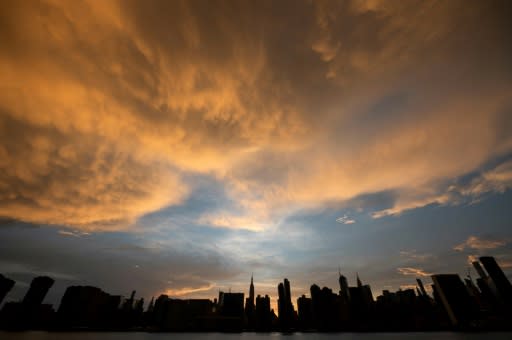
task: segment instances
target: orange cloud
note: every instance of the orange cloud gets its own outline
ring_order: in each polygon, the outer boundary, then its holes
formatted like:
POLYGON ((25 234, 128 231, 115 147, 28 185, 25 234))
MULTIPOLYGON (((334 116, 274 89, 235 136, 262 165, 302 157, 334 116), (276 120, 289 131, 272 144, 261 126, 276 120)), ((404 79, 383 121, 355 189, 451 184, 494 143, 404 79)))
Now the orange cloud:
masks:
MULTIPOLYGON (((291 8, 276 8, 270 13, 255 3, 207 3, 208 10, 186 2, 101 2, 30 1, 2 3, 0 67, 0 215, 36 223, 60 224, 88 230, 128 229, 139 216, 185 201, 194 185, 185 179, 188 174, 206 174, 223 183, 230 198, 239 205, 237 211, 210 212, 201 221, 219 227, 261 229, 278 224, 287 214, 368 193, 394 190, 398 198, 393 207, 374 213, 374 217, 392 215, 432 203, 449 204, 455 199, 439 183, 475 170, 490 159, 512 151, 509 119, 503 109, 512 101, 506 38, 495 23, 507 20, 488 3, 468 6, 463 2, 445 4, 409 6, 377 1, 337 3, 298 3, 291 8), (278 14, 285 10, 294 14, 285 18, 278 14), (471 43, 459 36, 473 36, 471 43)), ((510 186, 507 165, 484 175, 485 182, 474 182, 470 192, 502 191, 510 186)))
POLYGON ((486 250, 498 248, 503 246, 507 244, 507 242, 503 240, 488 240, 480 238, 476 236, 469 236, 467 240, 460 244, 455 246, 453 249, 457 251, 462 251, 466 249, 482 250, 486 250))
POLYGON ((195 288, 187 287, 175 289, 169 289, 163 293, 172 297, 179 297, 202 292, 209 291, 215 287, 215 285, 213 284, 208 284, 208 285, 195 288))
POLYGON ((407 276, 416 276, 427 277, 432 275, 434 274, 424 271, 423 269, 410 267, 405 267, 401 268, 397 268, 397 271, 401 274, 407 276))

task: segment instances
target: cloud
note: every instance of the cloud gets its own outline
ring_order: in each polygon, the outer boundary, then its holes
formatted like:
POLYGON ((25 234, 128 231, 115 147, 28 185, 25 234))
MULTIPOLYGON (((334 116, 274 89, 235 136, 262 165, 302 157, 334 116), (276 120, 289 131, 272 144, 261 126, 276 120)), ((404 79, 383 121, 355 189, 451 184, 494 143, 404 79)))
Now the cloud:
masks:
MULTIPOLYGON (((477 262, 478 260, 478 256, 476 255, 468 255, 467 257, 467 261, 468 265, 472 265, 474 263, 472 262, 477 262)), ((458 249, 455 249, 458 247, 453 248, 458 251, 462 251, 458 249)))
POLYGON ((477 198, 482 195, 489 192, 495 192, 502 193, 512 187, 512 161, 508 161, 498 165, 494 168, 484 172, 479 176, 475 178, 467 185, 460 189, 461 194, 467 196, 475 197, 477 198))
POLYGON ((476 236, 469 236, 467 240, 460 244, 455 246, 453 249, 457 251, 464 251, 465 249, 482 250, 486 250, 495 249, 503 246, 507 244, 507 242, 503 240, 492 240, 480 238, 476 236))
POLYGON ((503 262, 499 265, 503 268, 512 268, 512 262, 508 261, 507 262, 503 262))
POLYGON ((480 201, 486 193, 502 193, 512 187, 512 161, 506 161, 491 169, 482 171, 475 176, 467 183, 437 184, 432 184, 429 188, 418 190, 404 190, 398 193, 398 199, 394 202, 393 207, 373 212, 371 217, 378 218, 394 215, 398 215, 405 211, 422 207, 433 204, 442 205, 456 205, 466 203, 474 203, 480 201))
MULTIPOLYGON (((409 5, 376 1, 278 3, 270 10, 256 2, 214 2, 206 4, 183 2, 93 1, 73 2, 43 1, 37 2, 4 2, 0 9, 2 21, 0 63, 0 216, 36 223, 52 224, 83 230, 114 230, 135 228, 140 216, 184 203, 194 191, 193 175, 209 176, 222 184, 234 206, 205 213, 201 221, 214 227, 268 229, 299 210, 318 209, 330 202, 346 201, 361 195, 386 191, 398 193, 394 207, 373 213, 377 218, 432 204, 450 204, 454 197, 442 184, 481 168, 485 163, 512 152, 510 111, 512 82, 508 36, 501 28, 509 18, 491 2, 468 4, 460 2, 409 5)), ((469 196, 508 189, 510 166, 498 166, 495 173, 487 173, 482 182, 475 181, 467 191, 469 196)))
POLYGON ((434 256, 432 254, 424 253, 419 253, 415 250, 406 251, 404 250, 405 251, 400 251, 400 256, 406 259, 410 260, 423 262, 431 260, 434 256))
POLYGON ((212 215, 206 215, 201 217, 198 221, 198 223, 203 224, 214 227, 233 229, 242 229, 254 231, 258 232, 265 229, 266 225, 262 223, 255 223, 254 218, 248 218, 245 216, 233 216, 229 214, 216 214, 212 215))
POLYGON ((400 267, 402 268, 397 268, 397 270, 401 275, 408 276, 414 276, 427 277, 433 275, 432 273, 427 272, 420 268, 406 267, 400 267))
POLYGON ((336 222, 343 224, 354 224, 356 222, 355 220, 350 218, 346 215, 343 216, 336 219, 336 222))
POLYGON ((72 230, 74 231, 68 230, 60 230, 57 232, 61 235, 67 236, 78 237, 90 235, 90 233, 77 230, 72 230))
POLYGON ((172 297, 179 297, 186 296, 192 294, 196 294, 196 293, 209 291, 215 287, 215 285, 211 284, 205 286, 193 288, 189 287, 187 287, 176 289, 169 289, 163 293, 172 297))

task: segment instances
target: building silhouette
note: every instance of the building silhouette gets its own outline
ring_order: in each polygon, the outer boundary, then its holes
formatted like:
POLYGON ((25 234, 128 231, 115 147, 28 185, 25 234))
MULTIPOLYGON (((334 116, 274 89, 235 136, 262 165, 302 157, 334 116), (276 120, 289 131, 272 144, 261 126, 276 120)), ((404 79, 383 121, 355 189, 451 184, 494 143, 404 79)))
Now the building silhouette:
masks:
POLYGON ((340 288, 340 292, 339 293, 346 302, 350 301, 350 296, 348 282, 345 276, 342 275, 340 269, 339 272, 339 276, 338 280, 340 288))
MULTIPOLYGON (((255 297, 254 279, 251 274, 248 297, 244 301, 244 293, 219 292, 218 299, 178 299, 163 295, 151 301, 145 310, 144 298, 137 298, 134 290, 126 299, 119 295, 112 295, 97 287, 89 286, 71 286, 66 289, 57 311, 50 305, 43 302, 54 281, 48 277, 35 277, 24 297, 20 302, 6 302, 0 312, 0 329, 17 330, 85 330, 104 331, 121 330, 187 332, 206 331, 227 332, 256 331, 260 332, 279 331, 313 331, 322 332, 345 331, 439 331, 443 330, 486 331, 512 331, 512 317, 508 300, 510 292, 510 283, 494 258, 486 256, 472 264, 479 275, 475 283, 469 273, 463 280, 456 274, 432 274, 432 295, 428 294, 423 282, 418 277, 415 287, 394 292, 385 289, 375 300, 370 285, 364 284, 357 273, 355 286, 349 286, 348 281, 340 272, 338 278, 339 292, 335 293, 332 289, 314 284, 310 287, 310 297, 304 294, 297 299, 297 314, 291 300, 291 288, 288 278, 278 284, 278 316, 273 312, 269 295, 255 297)), ((15 282, 0 275, 0 292, 3 299, 15 282)))
POLYGON ((312 299, 303 295, 297 299, 298 323, 299 329, 308 330, 313 328, 314 324, 312 299))
POLYGON ((15 281, 8 278, 0 274, 0 305, 1 305, 4 299, 9 292, 14 286, 15 285, 15 281))
POLYGON ((245 303, 246 328, 250 329, 254 329, 256 320, 255 317, 256 317, 255 294, 253 279, 253 275, 251 275, 251 280, 249 290, 249 295, 245 303))
POLYGON ((239 331, 243 330, 245 317, 244 312, 244 293, 219 292, 218 307, 219 318, 220 326, 220 330, 235 331, 239 331))
POLYGON ((96 287, 90 286, 71 286, 66 289, 59 308, 57 312, 57 318, 60 326, 64 328, 85 328, 100 329, 118 326, 120 322, 120 314, 119 307, 121 303, 121 296, 117 295, 111 295, 96 287))
POLYGON ((34 329, 38 329, 43 328, 53 322, 54 312, 53 307, 49 304, 41 304, 55 281, 47 276, 41 276, 33 279, 27 292, 21 302, 7 302, 2 309, 0 320, 0 324, 3 328, 18 329, 23 329, 27 328, 34 329))
POLYGON ((282 330, 290 329, 294 327, 295 319, 295 313, 293 305, 291 301, 291 291, 289 279, 285 278, 282 283, 279 283, 278 288, 278 303, 279 323, 282 330))
POLYGON ((255 323, 255 330, 260 331, 268 331, 272 330, 272 325, 273 317, 272 319, 273 312, 271 309, 271 304, 269 295, 262 296, 258 295, 256 298, 256 309, 255 314, 256 312, 255 323))
POLYGON ((439 300, 438 303, 442 304, 451 322, 454 327, 463 327, 469 325, 475 315, 475 307, 465 286, 457 274, 438 274, 432 276, 436 293, 439 300))
POLYGON ((37 277, 32 281, 29 289, 24 298, 22 302, 25 306, 35 306, 40 305, 43 301, 49 290, 52 286, 54 284, 54 280, 49 277, 45 276, 40 276, 42 277, 37 277))
POLYGON ((505 275, 504 273, 497 263, 494 257, 489 256, 479 257, 480 261, 489 275, 494 285, 497 297, 509 308, 509 312, 512 307, 512 285, 505 275))

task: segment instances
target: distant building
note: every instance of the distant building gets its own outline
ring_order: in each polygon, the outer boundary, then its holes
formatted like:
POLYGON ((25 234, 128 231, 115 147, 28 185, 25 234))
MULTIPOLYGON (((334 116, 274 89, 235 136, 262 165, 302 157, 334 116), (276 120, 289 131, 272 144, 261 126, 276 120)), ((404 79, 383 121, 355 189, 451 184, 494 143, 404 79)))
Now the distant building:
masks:
POLYGON ((13 287, 15 285, 15 281, 8 278, 0 274, 0 305, 3 301, 3 300, 8 293, 13 287))
POLYGON ((20 329, 39 329, 52 322, 54 317, 54 311, 51 305, 42 303, 47 293, 55 281, 47 276, 41 276, 33 279, 29 288, 26 294, 21 302, 10 302, 5 304, 1 312, 2 320, 0 320, 2 324, 5 328, 20 329))
POLYGON ((43 301, 47 293, 54 283, 54 280, 49 277, 44 276, 40 276, 33 279, 31 283, 30 287, 23 300, 23 304, 26 306, 35 306, 40 305, 43 301))
POLYGON ((333 293, 332 290, 326 287, 320 289, 320 287, 315 284, 310 287, 311 298, 313 327, 318 330, 323 331, 334 331, 339 330, 342 325, 342 306, 345 304, 342 296, 333 293))
POLYGON ((170 298, 166 295, 160 295, 154 303, 153 312, 153 320, 150 324, 158 329, 168 331, 193 331, 191 330, 204 331, 217 330, 215 326, 217 322, 213 314, 214 309, 214 305, 212 301, 208 299, 189 299, 183 300, 170 298))
POLYGON ((278 288, 278 304, 279 322, 282 329, 289 329, 294 327, 295 313, 293 305, 291 301, 291 291, 290 284, 289 280, 285 278, 283 283, 279 283, 278 288))
POLYGON ((251 274, 251 280, 249 290, 249 296, 246 300, 245 307, 245 314, 247 322, 247 328, 252 329, 255 327, 255 293, 254 288, 253 277, 251 274))
POLYGON ((313 310, 312 299, 308 298, 304 295, 300 296, 297 301, 298 319, 298 324, 300 329, 308 329, 313 328, 313 310))
POLYGON ((349 289, 348 282, 345 276, 342 275, 340 271, 339 273, 339 277, 338 281, 339 281, 340 290, 339 294, 348 302, 350 299, 350 294, 349 289))
POLYGON ((483 257, 478 258, 482 264, 494 283, 498 294, 502 301, 507 305, 512 306, 512 285, 505 275, 501 268, 497 263, 494 257, 487 256, 483 257))
POLYGON ((119 314, 119 308, 121 301, 121 296, 114 296, 107 293, 96 287, 90 286, 71 286, 66 289, 59 308, 57 314, 60 325, 66 328, 104 328, 113 327, 117 325, 119 314))
POLYGON ((220 314, 224 316, 235 317, 243 319, 244 315, 244 293, 235 293, 227 292, 229 293, 221 292, 219 294, 219 306, 220 314))
POLYGON ((424 297, 428 297, 428 295, 424 287, 424 285, 421 279, 419 278, 416 279, 416 280, 419 287, 419 293, 424 297))
POLYGON ((272 318, 270 298, 268 295, 262 296, 258 295, 256 298, 255 326, 256 330, 261 331, 270 331, 272 327, 272 318))
POLYGON ((465 286, 457 274, 440 274, 436 275, 432 275, 435 290, 437 297, 444 308, 451 322, 452 326, 457 327, 463 327, 469 325, 470 321, 473 319, 475 311, 475 306, 465 286))

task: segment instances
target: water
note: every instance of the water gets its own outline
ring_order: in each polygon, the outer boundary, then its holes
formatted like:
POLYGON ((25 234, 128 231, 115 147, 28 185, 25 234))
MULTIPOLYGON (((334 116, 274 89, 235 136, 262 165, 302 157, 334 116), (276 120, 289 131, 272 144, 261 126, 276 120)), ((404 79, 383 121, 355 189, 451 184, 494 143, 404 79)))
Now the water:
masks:
POLYGON ((416 339, 420 340, 425 339, 448 340, 462 339, 477 340, 487 339, 508 340, 512 339, 512 333, 462 333, 444 332, 422 333, 333 333, 329 334, 313 333, 296 333, 292 334, 272 333, 243 333, 237 334, 215 333, 146 333, 124 332, 98 333, 90 332, 72 333, 58 332, 60 333, 44 332, 0 332, 0 340, 90 340, 94 339, 105 340, 187 340, 191 339, 206 340, 241 339, 248 340, 271 338, 277 340, 281 339, 286 340, 328 340, 332 339, 353 340, 391 340, 416 339))

